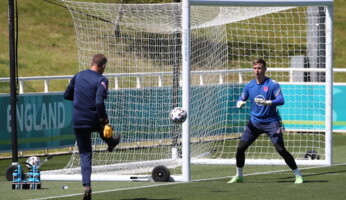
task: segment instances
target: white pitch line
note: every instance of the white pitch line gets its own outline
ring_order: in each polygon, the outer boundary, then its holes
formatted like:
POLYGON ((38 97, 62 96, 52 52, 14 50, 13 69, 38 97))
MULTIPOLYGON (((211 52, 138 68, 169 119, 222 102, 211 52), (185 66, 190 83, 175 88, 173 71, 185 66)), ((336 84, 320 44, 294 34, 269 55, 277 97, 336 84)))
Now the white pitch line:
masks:
MULTIPOLYGON (((97 191, 93 192, 93 194, 122 191, 148 188, 163 186, 168 185, 172 185, 184 183, 186 182, 173 182, 171 183, 160 184, 154 185, 144 186, 125 188, 115 189, 109 190, 97 191)), ((85 193, 76 193, 74 194, 64 195, 58 196, 48 197, 33 199, 29 199, 32 200, 43 200, 59 198, 71 197, 74 196, 82 195, 85 193)), ((265 172, 258 172, 249 174, 245 174, 244 176, 248 176, 259 175, 277 173, 291 171, 290 169, 285 169, 287 170, 277 170, 265 172)), ((221 179, 230 178, 234 176, 225 176, 223 177, 219 177, 202 179, 192 180, 192 182, 199 182, 204 181, 217 180, 221 179)), ((312 167, 300 168, 302 170, 310 169, 323 168, 337 166, 346 165, 346 163, 343 163, 339 164, 335 164, 331 166, 316 166, 312 167)))
MULTIPOLYGON (((121 191, 128 190, 140 189, 144 188, 148 188, 160 186, 167 185, 171 185, 183 183, 185 182, 171 182, 173 183, 157 184, 158 185, 141 186, 136 187, 124 188, 110 190, 98 191, 92 192, 92 194, 102 193, 111 192, 121 191)), ((74 193, 76 194, 71 194, 58 196, 48 197, 32 199, 28 199, 31 200, 41 200, 52 199, 59 198, 70 197, 75 196, 82 195, 85 193, 74 193)))

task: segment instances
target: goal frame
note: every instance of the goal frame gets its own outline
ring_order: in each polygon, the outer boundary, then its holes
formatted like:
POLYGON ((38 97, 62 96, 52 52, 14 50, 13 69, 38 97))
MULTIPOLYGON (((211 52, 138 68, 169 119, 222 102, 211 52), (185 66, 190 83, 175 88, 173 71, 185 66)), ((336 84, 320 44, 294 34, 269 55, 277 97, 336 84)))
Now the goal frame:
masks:
MULTIPOLYGON (((182 106, 189 114, 190 102, 190 98, 189 94, 190 88, 190 61, 191 49, 190 26, 190 11, 191 5, 208 6, 277 6, 326 6, 326 88, 326 99, 325 138, 325 148, 326 160, 321 160, 297 161, 297 165, 332 165, 332 127, 333 85, 333 4, 334 4, 333 0, 182 0, 182 74, 183 83, 182 92, 182 106)), ((191 164, 190 153, 190 132, 189 125, 190 117, 188 113, 187 121, 183 124, 182 135, 182 153, 183 157, 182 172, 182 181, 187 182, 191 182, 190 168, 191 164)), ((284 165, 284 160, 260 160, 247 161, 246 164, 271 165, 284 165)), ((196 160, 192 163, 201 164, 205 163, 212 164, 235 164, 235 161, 226 161, 205 159, 203 160, 196 160)))

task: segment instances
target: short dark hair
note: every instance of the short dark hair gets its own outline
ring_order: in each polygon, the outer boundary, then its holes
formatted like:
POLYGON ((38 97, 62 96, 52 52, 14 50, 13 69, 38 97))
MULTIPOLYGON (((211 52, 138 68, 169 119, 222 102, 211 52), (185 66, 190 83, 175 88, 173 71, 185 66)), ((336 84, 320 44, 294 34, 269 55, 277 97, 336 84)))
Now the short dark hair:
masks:
POLYGON ((101 67, 107 63, 107 59, 105 55, 101 54, 96 54, 95 56, 94 54, 92 61, 92 65, 94 65, 94 64, 98 66, 99 67, 101 67))
POLYGON ((261 65, 266 68, 266 63, 264 59, 260 58, 257 58, 259 59, 255 59, 253 62, 253 65, 259 64, 263 64, 261 65))

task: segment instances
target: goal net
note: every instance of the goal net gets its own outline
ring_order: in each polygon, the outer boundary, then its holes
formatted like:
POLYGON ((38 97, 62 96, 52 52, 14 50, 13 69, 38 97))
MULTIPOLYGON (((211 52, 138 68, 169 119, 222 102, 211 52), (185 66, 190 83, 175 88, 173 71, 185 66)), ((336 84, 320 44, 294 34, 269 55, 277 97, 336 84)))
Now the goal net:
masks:
MULTIPOLYGON (((330 67, 327 56, 328 46, 328 24, 327 7, 323 6, 228 6, 200 6, 191 4, 191 46, 189 130, 191 163, 222 164, 234 164, 236 148, 249 116, 250 102, 243 109, 237 109, 235 105, 245 84, 255 77, 252 72, 252 60, 263 57, 268 63, 268 76, 280 83, 285 100, 285 105, 279 107, 284 129, 285 146, 292 154, 299 165, 321 165, 330 164, 330 121, 328 99, 328 89, 331 83, 327 81, 330 67)), ((77 37, 80 70, 88 69, 93 54, 104 53, 108 59, 105 75, 109 80, 109 95, 106 106, 108 115, 115 132, 123 137, 120 145, 111 153, 105 151, 106 145, 95 132, 93 139, 93 178, 105 180, 113 176, 122 177, 137 181, 142 180, 140 176, 147 177, 156 166, 164 165, 169 168, 172 174, 181 174, 182 156, 182 126, 172 123, 169 118, 169 113, 173 107, 182 106, 182 27, 182 9, 180 3, 158 4, 118 4, 63 1, 71 13, 77 37)), ((246 162, 250 164, 285 165, 284 161, 275 150, 267 135, 263 134, 246 152, 246 162)), ((61 178, 63 173, 71 178, 80 174, 80 167, 78 150, 76 146, 74 152, 64 170, 42 172, 43 177, 50 175, 61 178)))

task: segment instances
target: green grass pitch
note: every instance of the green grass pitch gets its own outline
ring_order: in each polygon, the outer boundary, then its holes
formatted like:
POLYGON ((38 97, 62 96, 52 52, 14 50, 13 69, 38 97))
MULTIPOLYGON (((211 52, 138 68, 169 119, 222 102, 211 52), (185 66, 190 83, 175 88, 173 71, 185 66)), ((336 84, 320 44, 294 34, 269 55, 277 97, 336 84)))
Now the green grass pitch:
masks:
MULTIPOLYGON (((346 196, 345 184, 346 185, 346 134, 335 134, 333 138, 334 143, 333 148, 333 166, 329 167, 309 166, 300 166, 306 183, 299 185, 295 185, 292 172, 285 166, 247 166, 244 168, 245 178, 245 182, 238 184, 227 184, 227 182, 235 172, 235 166, 219 165, 193 165, 191 169, 192 173, 192 182, 188 183, 181 183, 177 182, 169 183, 141 182, 93 182, 93 199, 140 200, 200 200, 247 199, 302 199, 306 200, 331 199, 344 199, 346 196)), ((11 182, 5 181, 5 171, 11 162, 11 160, 8 159, 4 160, 0 160, 0 176, 1 200, 42 199, 81 199, 83 189, 80 182, 56 181, 42 181, 42 189, 38 190, 11 190, 11 182), (63 186, 68 186, 68 189, 62 189, 63 186)), ((63 167, 70 156, 54 156, 41 170, 45 170, 63 167)))

